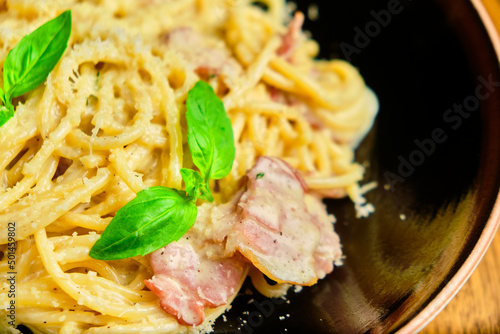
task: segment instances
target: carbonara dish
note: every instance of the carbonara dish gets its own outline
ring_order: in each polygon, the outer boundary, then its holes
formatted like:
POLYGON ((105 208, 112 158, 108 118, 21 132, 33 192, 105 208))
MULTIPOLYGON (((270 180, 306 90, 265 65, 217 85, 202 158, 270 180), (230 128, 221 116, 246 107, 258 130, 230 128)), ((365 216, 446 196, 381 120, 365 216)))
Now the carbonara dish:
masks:
POLYGON ((321 199, 350 197, 360 218, 375 210, 362 196, 375 185, 360 185, 365 168, 354 161, 354 150, 370 128, 378 109, 377 99, 354 67, 342 60, 317 60, 318 44, 302 31, 304 16, 281 0, 260 0, 258 6, 252 0, 0 0, 0 65, 3 69, 2 110, 6 122, 0 129, 0 332, 19 333, 15 326, 22 324, 36 333, 210 333, 214 320, 228 309, 247 276, 259 292, 268 297, 283 296, 292 285, 311 286, 328 274, 343 260, 339 237, 334 231, 334 217, 328 214, 321 199))

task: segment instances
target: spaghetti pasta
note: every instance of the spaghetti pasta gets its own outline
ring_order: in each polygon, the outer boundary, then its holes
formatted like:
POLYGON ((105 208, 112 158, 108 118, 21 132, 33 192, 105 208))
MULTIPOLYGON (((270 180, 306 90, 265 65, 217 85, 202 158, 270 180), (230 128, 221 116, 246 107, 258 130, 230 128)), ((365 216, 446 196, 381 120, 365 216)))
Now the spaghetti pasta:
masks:
MULTIPOLYGON (((89 258, 89 251, 116 212, 145 188, 159 185, 182 189, 180 168, 192 165, 186 141, 185 99, 189 91, 200 78, 207 81, 222 99, 233 127, 237 155, 232 170, 227 177, 211 184, 216 204, 228 202, 242 187, 241 180, 261 156, 279 157, 301 173, 311 193, 329 197, 351 196, 361 217, 374 209, 362 196, 367 189, 359 187, 365 169, 353 161, 353 150, 371 126, 378 108, 377 100, 356 69, 342 60, 314 60, 319 46, 300 32, 300 24, 287 24, 291 18, 284 0, 262 0, 268 11, 253 6, 251 0, 87 0, 0 0, 0 61, 2 66, 9 50, 25 35, 66 9, 72 9, 73 28, 68 50, 43 85, 17 99, 17 113, 0 130, 0 276, 0 329, 18 333, 9 322, 10 290, 9 277, 15 276, 15 324, 24 324, 37 333, 171 333, 210 331, 212 321, 226 309, 227 305, 205 309, 206 319, 200 327, 183 326, 160 308, 157 295, 146 288, 144 281, 152 277, 153 271, 148 258, 139 256, 125 260, 103 261, 89 258), (9 237, 15 239, 15 252, 9 237)), ((288 285, 268 286, 251 268, 252 278, 260 291, 270 296, 281 295, 288 285)))

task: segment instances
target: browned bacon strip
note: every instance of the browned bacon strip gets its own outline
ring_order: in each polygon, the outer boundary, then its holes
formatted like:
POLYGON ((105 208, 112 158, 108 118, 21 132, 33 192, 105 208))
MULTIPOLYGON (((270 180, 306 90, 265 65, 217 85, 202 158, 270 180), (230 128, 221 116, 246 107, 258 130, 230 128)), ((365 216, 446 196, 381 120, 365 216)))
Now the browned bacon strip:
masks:
POLYGON ((247 172, 247 189, 240 197, 234 214, 224 216, 228 224, 233 224, 233 228, 227 237, 226 249, 240 252, 267 276, 278 282, 305 285, 311 285, 333 270, 333 263, 340 261, 342 255, 338 236, 333 229, 332 220, 326 213, 324 205, 316 198, 306 194, 306 185, 300 174, 285 162, 277 158, 261 157, 253 168, 247 172))
POLYGON ((287 163, 277 158, 260 157, 253 168, 247 172, 246 188, 237 194, 229 203, 213 207, 208 204, 199 208, 199 213, 195 227, 183 238, 151 254, 150 259, 155 274, 152 279, 146 281, 146 285, 160 297, 160 305, 166 312, 175 316, 181 324, 198 325, 205 319, 204 308, 224 305, 236 293, 247 264, 240 260, 240 253, 265 275, 278 282, 305 285, 311 285, 332 271, 334 263, 339 263, 342 255, 338 236, 333 229, 332 221, 320 200, 307 194, 307 187, 301 175, 287 163))
POLYGON ((152 279, 145 281, 148 288, 160 297, 160 305, 166 312, 175 316, 180 323, 187 325, 200 325, 205 318, 204 307, 215 307, 227 304, 229 298, 235 294, 241 280, 244 264, 232 258, 217 260, 208 259, 203 252, 197 252, 186 239, 182 239, 178 242, 172 243, 161 249, 154 252, 150 255, 151 262, 155 275, 152 279))
POLYGON ((291 60, 293 53, 297 46, 300 40, 301 32, 304 21, 304 15, 300 12, 296 12, 292 20, 289 25, 287 32, 282 39, 282 44, 276 53, 288 60, 291 60))

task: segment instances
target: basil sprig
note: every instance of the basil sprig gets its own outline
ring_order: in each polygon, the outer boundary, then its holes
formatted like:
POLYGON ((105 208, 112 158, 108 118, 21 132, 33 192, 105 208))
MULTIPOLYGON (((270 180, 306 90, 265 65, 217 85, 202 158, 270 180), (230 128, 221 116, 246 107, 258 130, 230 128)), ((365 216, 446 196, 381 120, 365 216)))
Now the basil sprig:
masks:
POLYGON ((165 187, 157 186, 139 192, 135 198, 120 209, 103 233, 101 237, 91 249, 90 256, 97 259, 110 260, 121 259, 150 253, 183 236, 194 223, 197 215, 197 208, 192 198, 188 197, 185 192, 165 187))
POLYGON ((212 179, 220 179, 226 176, 231 170, 234 161, 235 151, 232 127, 223 105, 211 87, 203 81, 199 81, 189 92, 186 103, 187 111, 186 116, 188 127, 188 144, 195 164, 199 171, 183 168, 179 170, 186 186, 186 191, 158 186, 145 189, 139 192, 136 197, 120 209, 92 248, 89 255, 94 259, 107 260, 122 259, 138 255, 145 255, 180 239, 191 227, 195 222, 197 215, 197 207, 195 203, 198 198, 212 202, 213 198, 208 181, 212 179))
POLYGON ((189 94, 186 103, 187 109, 186 118, 188 125, 188 142, 191 152, 193 161, 200 171, 206 178, 219 179, 224 177, 230 172, 235 155, 235 150, 233 136, 232 126, 229 119, 226 114, 218 111, 225 109, 222 102, 215 94, 211 94, 212 88, 201 80, 189 94))
POLYGON ((71 32, 72 24, 72 20, 71 11, 67 10, 54 19, 44 24, 31 33, 23 37, 19 43, 10 51, 4 63, 3 73, 4 79, 4 89, 0 89, 0 98, 3 104, 0 108, 0 126, 3 126, 8 120, 14 116, 14 107, 12 103, 12 99, 20 96, 34 89, 44 82, 50 73, 57 64, 66 50, 71 32))

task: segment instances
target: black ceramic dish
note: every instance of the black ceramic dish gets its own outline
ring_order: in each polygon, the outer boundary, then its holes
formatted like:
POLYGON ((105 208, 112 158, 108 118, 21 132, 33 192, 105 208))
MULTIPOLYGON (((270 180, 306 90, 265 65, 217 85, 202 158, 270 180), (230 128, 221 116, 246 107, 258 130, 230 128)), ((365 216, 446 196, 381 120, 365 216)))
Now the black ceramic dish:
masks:
MULTIPOLYGON (((358 150, 357 160, 371 162, 365 179, 378 181, 380 186, 366 197, 376 206, 376 212, 367 219, 355 219, 352 204, 347 200, 328 202, 328 209, 337 216, 336 230, 340 235, 346 257, 345 264, 315 286, 303 289, 300 293, 289 292, 288 301, 267 299, 257 295, 237 297, 226 317, 217 321, 215 333, 349 333, 413 331, 430 319, 432 314, 425 315, 426 319, 415 320, 456 275, 480 240, 487 225, 494 232, 497 222, 491 217, 500 184, 500 77, 498 60, 485 28, 473 5, 469 1, 445 0, 396 1, 392 0, 360 1, 315 0, 319 10, 319 20, 306 22, 305 27, 320 44, 322 58, 345 58, 359 68, 367 83, 378 95, 381 107, 375 126, 358 150), (387 183, 392 183, 392 189, 383 189, 387 183)), ((306 13, 312 1, 298 0, 298 8, 306 13)))

